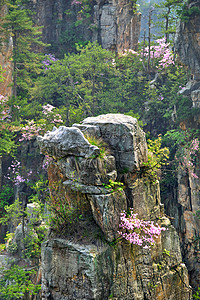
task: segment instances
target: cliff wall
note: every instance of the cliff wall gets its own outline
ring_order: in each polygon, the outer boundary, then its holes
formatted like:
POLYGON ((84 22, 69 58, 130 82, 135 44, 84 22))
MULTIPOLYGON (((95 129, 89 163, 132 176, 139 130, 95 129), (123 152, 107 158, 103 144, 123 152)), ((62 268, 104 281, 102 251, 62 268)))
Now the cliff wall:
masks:
MULTIPOLYGON (((191 285, 196 288, 200 286, 200 258, 199 243, 200 231, 199 227, 200 223, 198 212, 200 209, 200 193, 199 195, 200 179, 199 167, 198 165, 194 168, 194 172, 197 176, 195 177, 188 173, 187 168, 179 168, 178 173, 177 188, 171 189, 171 195, 166 198, 164 202, 167 214, 172 217, 172 221, 179 234, 181 245, 182 254, 189 273, 191 285)), ((175 38, 175 47, 179 60, 186 65, 191 72, 191 78, 184 89, 180 93, 185 97, 189 97, 191 104, 191 108, 200 108, 200 16, 199 11, 200 5, 199 1, 190 1, 187 8, 188 12, 193 8, 193 13, 189 16, 187 21, 179 23, 175 38)), ((188 130, 189 128, 200 129, 199 122, 199 115, 197 112, 194 117, 183 124, 183 130, 188 130)))
POLYGON ((84 2, 82 6, 81 1, 59 0, 31 0, 30 4, 32 8, 36 13, 35 19, 37 24, 43 26, 43 40, 47 43, 52 43, 56 48, 56 44, 61 44, 61 38, 65 43, 65 47, 70 50, 71 44, 76 42, 77 44, 80 40, 85 41, 93 41, 97 40, 102 46, 104 48, 109 50, 122 51, 126 48, 136 49, 140 32, 140 15, 133 12, 133 2, 128 0, 107 1, 103 0, 103 1, 84 2), (88 6, 87 14, 84 10, 84 5, 88 6))

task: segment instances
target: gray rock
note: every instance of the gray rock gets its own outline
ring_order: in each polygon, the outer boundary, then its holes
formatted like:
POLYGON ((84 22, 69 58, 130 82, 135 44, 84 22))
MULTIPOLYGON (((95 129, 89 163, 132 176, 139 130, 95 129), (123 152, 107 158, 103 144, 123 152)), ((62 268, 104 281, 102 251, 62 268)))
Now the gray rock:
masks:
POLYGON ((195 81, 193 80, 192 82, 192 80, 188 82, 185 87, 178 92, 178 94, 185 96, 190 96, 192 92, 200 88, 200 82, 195 81))
POLYGON ((192 102, 194 108, 200 108, 200 89, 196 89, 198 90, 194 90, 191 94, 192 102))
POLYGON ((112 49, 112 45, 116 45, 117 41, 116 20, 116 13, 117 7, 112 5, 113 4, 107 4, 109 5, 104 5, 101 10, 100 24, 101 30, 101 35, 102 47, 106 49, 112 49))
POLYGON ((93 117, 87 118, 82 122, 82 126, 84 126, 87 128, 88 125, 98 126, 100 128, 101 136, 110 146, 116 159, 117 166, 118 170, 125 171, 132 171, 138 169, 142 166, 143 162, 147 162, 147 147, 145 135, 143 131, 140 128, 136 119, 126 115, 118 114, 109 114, 105 115, 101 115, 97 117, 93 117))
POLYGON ((93 136, 97 138, 100 138, 101 136, 100 130, 99 126, 87 125, 87 126, 80 124, 73 124, 72 128, 73 127, 75 127, 80 129, 83 133, 84 134, 88 135, 89 136, 93 136))
POLYGON ((50 298, 56 300, 97 300, 108 299, 110 293, 109 288, 111 284, 111 270, 109 266, 110 254, 106 245, 102 245, 100 248, 93 245, 87 245, 83 246, 61 239, 55 239, 42 244, 42 268, 43 272, 42 281, 42 288, 43 292, 42 299, 44 300, 50 298))
MULTIPOLYGON (((176 51, 179 55, 180 60, 186 65, 187 65, 192 72, 193 76, 193 79, 198 80, 200 80, 200 46, 199 42, 200 30, 200 20, 198 12, 197 14, 193 13, 187 22, 179 22, 176 33, 174 42, 176 51)), ((200 5, 199 1, 189 1, 192 2, 196 7, 200 7, 200 5)))
MULTIPOLYGON (((65 149, 70 149, 62 156, 55 158, 48 171, 50 182, 62 182, 59 187, 62 192, 63 200, 73 207, 80 207, 83 220, 77 220, 77 227, 71 236, 68 231, 68 240, 55 238, 44 243, 42 249, 42 299, 67 300, 106 300, 111 296, 115 299, 120 300, 145 299, 150 300, 154 299, 187 300, 191 299, 191 292, 187 287, 189 283, 187 270, 182 261, 178 237, 168 218, 164 217, 160 199, 159 182, 151 183, 147 177, 138 178, 138 171, 147 158, 147 146, 144 132, 139 128, 136 118, 119 114, 109 114, 85 119, 81 125, 74 125, 70 134, 76 133, 72 140, 74 141, 76 134, 80 135, 80 129, 87 135, 91 135, 102 138, 109 146, 110 153, 100 157, 88 157, 88 140, 82 152, 71 151, 71 140, 62 140, 64 135, 60 134, 57 145, 54 137, 52 149, 47 134, 46 142, 40 143, 48 154, 58 153, 63 143, 70 143, 65 145, 65 149), (121 211, 133 208, 140 218, 146 220, 152 220, 169 229, 156 239, 156 243, 150 251, 135 245, 131 245, 118 235, 121 211), (124 190, 115 190, 117 184, 111 181, 123 179, 124 190), (99 238, 100 228, 104 237, 99 238), (103 187, 106 182, 109 188, 103 187)), ((57 136, 57 129, 49 135, 57 136)), ((189 227, 188 231, 194 230, 189 227)))
POLYGON ((41 150, 42 154, 47 154, 58 158, 70 155, 79 156, 85 157, 98 156, 99 152, 99 148, 95 146, 90 145, 90 144, 86 139, 81 131, 77 128, 73 127, 69 128, 64 126, 62 126, 57 129, 46 133, 44 137, 38 136, 37 140, 41 150))
POLYGON ((187 287, 189 284, 187 270, 185 266, 180 259, 181 255, 176 232, 172 230, 167 241, 167 234, 161 238, 166 248, 162 248, 161 239, 151 252, 135 246, 131 247, 128 243, 119 242, 113 247, 102 243, 98 247, 90 244, 82 245, 61 239, 53 239, 42 244, 42 299, 67 300, 106 300, 112 295, 113 299, 120 299, 130 300, 135 299, 142 300, 146 299, 150 300, 154 299, 169 300, 187 300, 191 299, 191 292, 187 287), (174 252, 170 252, 169 245, 172 245, 174 252), (170 253, 169 256, 165 253, 170 253), (182 280, 180 279, 180 273, 182 280))
POLYGON ((68 188, 72 189, 74 191, 79 191, 84 194, 92 194, 96 195, 103 194, 108 194, 111 192, 108 189, 97 186, 89 185, 85 185, 75 181, 69 180, 65 181, 62 184, 68 188))
POLYGON ((60 159, 57 163, 65 177, 75 182, 78 182, 87 185, 94 185, 101 186, 106 183, 108 183, 110 179, 114 181, 116 180, 117 176, 115 161, 114 156, 109 155, 102 158, 88 158, 69 156, 66 158, 60 159))
POLYGON ((127 210, 127 204, 126 197, 124 191, 117 191, 119 192, 114 192, 110 194, 103 194, 93 195, 95 194, 88 195, 93 215, 96 222, 100 227, 104 234, 106 239, 110 242, 111 242, 119 237, 118 231, 119 229, 120 219, 120 215, 122 211, 127 210))

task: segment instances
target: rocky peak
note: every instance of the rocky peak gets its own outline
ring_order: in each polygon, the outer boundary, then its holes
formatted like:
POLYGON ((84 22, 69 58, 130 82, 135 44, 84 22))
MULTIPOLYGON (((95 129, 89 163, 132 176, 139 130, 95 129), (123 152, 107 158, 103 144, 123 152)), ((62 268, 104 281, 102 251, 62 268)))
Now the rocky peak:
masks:
MULTIPOLYGON (((65 232, 63 227, 60 232, 55 233, 42 247, 42 299, 85 300, 92 299, 98 300, 107 299, 111 296, 115 299, 161 299, 188 300, 191 296, 186 267, 182 262, 178 236, 175 230, 163 213, 163 207, 160 202, 159 184, 147 180, 137 175, 143 163, 147 160, 147 146, 144 133, 139 127, 136 118, 119 114, 109 114, 85 119, 81 124, 75 124, 70 128, 64 127, 53 131, 38 139, 42 152, 51 156, 53 160, 49 168, 49 180, 59 182, 64 189, 65 201, 73 207, 79 203, 88 203, 87 207, 83 209, 82 215, 91 225, 85 223, 81 219, 77 225, 79 236, 75 233, 65 232), (150 251, 135 245, 131 245, 123 239, 119 239, 119 233, 120 213, 132 207, 141 219, 156 221, 167 228, 156 241, 156 245, 150 251), (103 140, 108 144, 108 151, 101 156, 98 151, 88 157, 88 150, 94 149, 90 142, 88 136, 103 140), (123 189, 113 189, 112 183, 121 179, 123 183, 123 189), (103 238, 99 239, 95 234, 98 228, 102 230, 103 238), (95 223, 91 223, 93 218, 95 223)), ((100 150, 101 146, 95 146, 100 150)))

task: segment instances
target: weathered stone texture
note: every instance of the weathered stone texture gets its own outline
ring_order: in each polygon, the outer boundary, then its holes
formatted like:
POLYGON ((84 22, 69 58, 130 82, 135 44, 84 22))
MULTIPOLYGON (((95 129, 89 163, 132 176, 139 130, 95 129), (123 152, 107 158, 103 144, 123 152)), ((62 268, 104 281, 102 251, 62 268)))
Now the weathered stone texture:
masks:
MULTIPOLYGON (((199 255, 200 219, 196 214, 200 208, 199 180, 199 178, 195 178, 190 174, 188 174, 183 168, 179 168, 177 193, 175 190, 173 198, 170 199, 170 197, 165 201, 167 214, 173 217, 172 222, 179 234, 180 239, 181 243, 181 248, 182 254, 188 270, 190 278, 190 284, 194 287, 198 287, 200 283, 200 259, 199 255)), ((196 170, 193 171, 199 176, 199 172, 196 170)))
POLYGON ((42 152, 49 155, 59 158, 72 154, 72 155, 82 157, 86 157, 88 158, 94 155, 96 156, 100 153, 98 147, 90 145, 90 144, 79 129, 71 127, 72 128, 68 128, 64 126, 60 126, 58 129, 54 128, 53 132, 48 132, 42 137, 39 136, 37 139, 42 152))
POLYGON ((196 90, 195 90, 191 93, 192 103, 194 108, 200 108, 200 90, 198 89, 196 90))
POLYGON ((71 35, 71 29, 78 39, 94 41, 96 40, 106 49, 118 51, 122 51, 126 48, 136 49, 140 32, 140 15, 133 12, 132 1, 128 0, 112 1, 95 1, 92 6, 89 18, 83 18, 80 25, 76 28, 73 24, 82 18, 79 12, 81 10, 81 6, 76 4, 72 4, 73 1, 59 0, 31 0, 31 8, 36 11, 36 15, 35 19, 37 24, 43 26, 43 40, 48 43, 56 44, 59 40, 60 36, 65 30, 68 31, 68 35, 71 35), (67 11, 71 13, 65 13, 67 11))
POLYGON ((106 300, 111 296, 117 300, 125 299, 150 300, 161 299, 186 300, 191 299, 191 292, 189 286, 187 270, 182 261, 178 235, 168 219, 164 216, 160 198, 159 183, 153 184, 145 178, 139 178, 138 174, 143 163, 147 158, 147 147, 144 134, 137 124, 137 120, 129 116, 108 114, 93 118, 86 118, 81 125, 75 125, 71 128, 62 128, 62 135, 58 129, 46 134, 44 138, 40 137, 39 142, 43 152, 54 157, 54 161, 51 165, 50 181, 62 179, 67 202, 74 206, 78 201, 83 202, 87 199, 88 203, 86 214, 90 213, 97 224, 102 230, 104 237, 103 241, 93 237, 93 244, 91 239, 96 230, 93 226, 94 233, 88 231, 90 238, 81 241, 74 238, 61 239, 53 237, 43 244, 42 251, 42 286, 43 300, 51 299, 60 300, 76 300, 81 299, 106 300), (119 232, 120 213, 131 207, 134 209, 142 219, 153 220, 168 228, 157 240, 151 251, 130 244, 124 240, 119 238, 119 232), (82 132, 99 137, 108 143, 110 150, 110 154, 100 157, 88 157, 88 151, 91 147, 83 138, 79 139, 77 135, 83 137, 82 132), (109 179, 114 180, 122 179, 124 183, 124 189, 120 190, 116 187, 105 188, 105 183, 109 186, 109 179), (71 145, 75 142, 81 149, 71 145), (56 176, 53 172, 53 166, 56 166, 55 172, 56 176), (81 146, 82 141, 86 147, 81 146))
POLYGON ((117 169, 122 171, 131 172, 135 169, 139 169, 143 163, 147 161, 147 147, 145 135, 138 125, 137 120, 129 116, 124 115, 120 114, 109 114, 105 115, 101 115, 97 117, 90 117, 85 119, 80 126, 81 130, 85 127, 85 132, 87 132, 88 125, 91 125, 97 127, 96 133, 100 132, 101 136, 109 145, 116 159, 117 169))
MULTIPOLYGON (((194 81, 195 80, 200 80, 200 20, 199 15, 198 13, 194 13, 188 18, 190 19, 186 22, 180 22, 178 26, 175 38, 175 46, 176 50, 178 53, 181 61, 192 71, 194 81)), ((200 4, 199 1, 194 1, 192 0, 188 6, 188 9, 193 6, 200 8, 200 4)))
MULTIPOLYGON (((193 287, 198 288, 200 284, 200 261, 199 242, 200 232, 199 228, 200 223, 198 215, 196 213, 200 210, 199 177, 200 175, 198 165, 197 168, 188 173, 187 169, 183 167, 178 169, 178 186, 171 191, 171 198, 169 195, 165 201, 166 211, 168 215, 172 217, 172 221, 179 234, 181 245, 182 254, 189 272, 190 282, 193 287), (192 176, 193 172, 198 176, 192 176)), ((192 14, 188 15, 189 19, 185 22, 180 22, 178 26, 175 38, 175 48, 181 61, 185 64, 192 73, 192 77, 187 84, 186 87, 179 92, 181 95, 189 97, 191 100, 191 105, 194 109, 200 107, 200 56, 200 20, 199 13, 194 11, 192 14)), ((193 120, 187 120, 180 125, 183 130, 187 130, 187 127, 194 127, 195 129, 199 127, 199 115, 196 114, 193 120)), ((191 0, 187 2, 187 9, 193 8, 200 9, 200 2, 198 1, 191 0)))
POLYGON ((43 295, 42 299, 76 300, 89 299, 98 300, 107 299, 111 294, 114 299, 120 300, 123 299, 127 300, 138 299, 161 299, 165 300, 168 299, 192 299, 190 295, 190 290, 185 286, 189 286, 187 271, 186 267, 181 261, 181 256, 178 237, 174 229, 169 226, 169 232, 163 236, 151 254, 148 250, 139 249, 126 243, 122 242, 112 247, 102 243, 99 247, 92 245, 83 245, 60 239, 53 239, 43 244, 42 251, 42 267, 43 271, 42 286, 43 295), (164 251, 165 248, 169 249, 169 257, 164 251))
POLYGON ((94 6, 94 14, 93 21, 96 26, 99 30, 93 33, 93 40, 98 40, 103 48, 116 51, 121 52, 125 49, 136 49, 137 47, 140 32, 141 20, 141 14, 133 13, 133 9, 131 1, 126 0, 118 1, 109 1, 109 3, 102 3, 101 1, 97 1, 97 5, 94 6))

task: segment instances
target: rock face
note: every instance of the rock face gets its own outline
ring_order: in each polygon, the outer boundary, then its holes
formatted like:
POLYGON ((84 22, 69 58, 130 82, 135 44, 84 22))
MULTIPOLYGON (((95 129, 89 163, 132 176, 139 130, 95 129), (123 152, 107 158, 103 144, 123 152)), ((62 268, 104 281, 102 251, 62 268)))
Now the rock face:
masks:
MULTIPOLYGON (((199 14, 198 12, 194 13, 190 15, 189 16, 189 20, 186 22, 180 22, 178 26, 175 38, 175 46, 176 50, 178 53, 181 61, 192 71, 194 81, 195 80, 200 80, 200 50, 199 52, 200 46, 200 21, 199 14)), ((188 10, 192 8, 196 7, 196 9, 200 9, 200 5, 199 1, 193 1, 190 0, 188 6, 188 10)))
MULTIPOLYGON (((169 197, 165 201, 166 213, 173 218, 172 222, 174 226, 179 234, 181 245, 181 249, 189 274, 190 282, 193 287, 197 288, 200 283, 200 258, 199 251, 200 221, 198 213, 200 209, 200 205, 199 184, 200 186, 199 177, 195 178, 189 174, 185 171, 187 170, 179 169, 178 180, 178 184, 177 191, 174 190, 173 197, 169 197)), ((195 174, 200 175, 198 170, 194 170, 195 174)))
POLYGON ((94 18, 93 16, 94 23, 98 29, 97 31, 93 33, 93 40, 98 40, 104 49, 115 50, 118 52, 121 52, 125 49, 136 49, 139 37, 140 32, 141 18, 140 14, 134 14, 133 9, 131 1, 123 0, 119 0, 117 1, 111 1, 102 3, 102 1, 97 1, 97 3, 94 7, 94 18))
POLYGON ((91 131, 91 125, 94 126, 96 133, 100 132, 101 136, 109 145, 115 157, 117 165, 118 170, 131 171, 135 169, 139 169, 142 165, 142 163, 147 161, 147 146, 144 132, 140 128, 138 125, 137 120, 132 118, 132 117, 119 114, 109 114, 96 117, 90 117, 85 119, 81 125, 73 125, 80 128, 83 132, 88 133, 88 124, 91 131))
MULTIPOLYGON (((48 134, 43 138, 38 139, 43 152, 54 157, 50 167, 50 182, 63 180, 62 187, 64 191, 66 201, 73 207, 78 201, 82 203, 87 199, 88 206, 84 213, 88 222, 94 222, 91 230, 80 220, 79 232, 82 236, 78 239, 75 235, 64 235, 59 232, 42 245, 42 299, 76 300, 91 299, 99 300, 111 298, 120 300, 145 299, 158 299, 162 300, 171 299, 191 299, 187 269, 182 261, 178 236, 175 230, 163 213, 163 207, 160 202, 159 184, 154 184, 138 175, 142 167, 142 163, 147 160, 147 147, 143 131, 139 128, 136 119, 128 116, 111 114, 85 119, 82 124, 73 126, 71 131, 95 136, 102 139, 109 144, 110 153, 105 152, 104 156, 99 156, 97 151, 96 156, 89 157, 76 150, 60 154, 60 146, 62 142, 58 130, 48 134), (155 245, 151 250, 130 244, 119 237, 120 212, 132 207, 138 214, 143 219, 156 221, 167 229, 157 240, 155 245), (95 234, 99 227, 104 237, 99 240, 95 234), (113 185, 115 179, 124 183, 123 190, 119 184, 113 185), (55 150, 57 144, 59 151, 55 150), (122 169, 125 165, 126 169, 122 169)), ((61 130, 70 133, 69 128, 61 130)))
POLYGON ((55 45, 60 43, 60 39, 65 39, 65 41, 69 43, 76 42, 79 40, 88 41, 88 40, 93 41, 97 40, 101 44, 103 48, 111 50, 121 51, 125 48, 136 49, 140 32, 140 15, 133 12, 133 6, 132 1, 128 0, 108 1, 94 1, 94 3, 88 3, 89 7, 89 12, 86 16, 81 14, 82 7, 80 3, 82 1, 58 0, 31 0, 30 4, 32 9, 36 11, 36 23, 43 26, 43 38, 45 42, 55 45))
MULTIPOLYGON (((199 227, 200 223, 198 213, 200 209, 200 199, 199 190, 200 182, 199 177, 200 175, 198 167, 192 171, 197 175, 197 178, 188 173, 186 169, 182 168, 178 169, 178 184, 177 189, 173 189, 171 193, 171 198, 169 195, 165 201, 166 213, 173 218, 173 224, 178 231, 181 243, 181 249, 183 257, 189 272, 190 282, 193 287, 198 288, 200 284, 200 261, 199 242, 200 232, 199 227)), ((175 41, 175 47, 181 61, 191 70, 192 76, 191 80, 187 84, 185 88, 179 93, 191 99, 191 107, 198 108, 200 107, 200 29, 200 20, 199 13, 196 11, 200 9, 200 2, 196 1, 190 0, 187 7, 188 11, 193 8, 193 13, 189 17, 188 21, 179 23, 176 34, 175 41)), ((198 128, 199 120, 199 116, 195 114, 195 120, 185 121, 185 128, 190 127, 198 128)))

